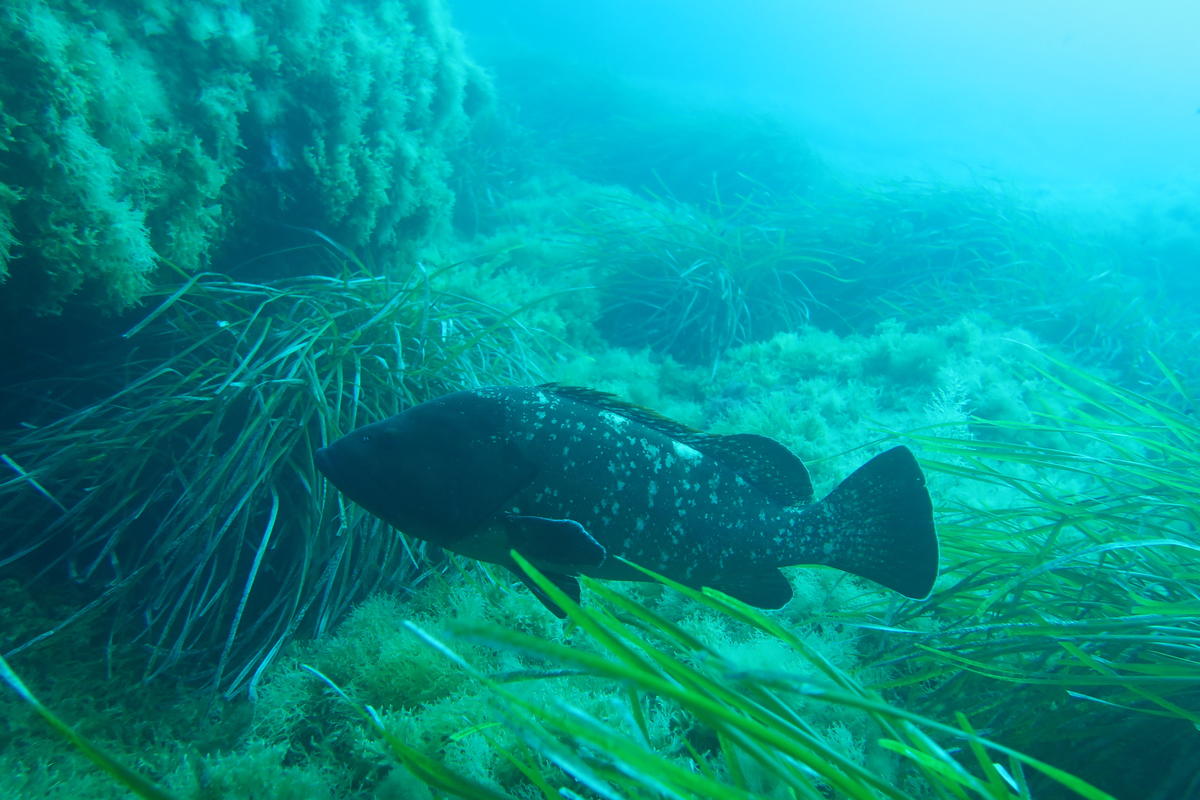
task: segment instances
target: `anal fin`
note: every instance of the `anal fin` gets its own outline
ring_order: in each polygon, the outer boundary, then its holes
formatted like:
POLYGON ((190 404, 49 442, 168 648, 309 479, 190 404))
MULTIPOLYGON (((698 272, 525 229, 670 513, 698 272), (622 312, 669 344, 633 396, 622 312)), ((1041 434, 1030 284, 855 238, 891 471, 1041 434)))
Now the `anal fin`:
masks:
POLYGON ((741 572, 730 576, 722 576, 720 580, 706 584, 751 606, 766 609, 780 609, 792 599, 793 593, 791 585, 782 572, 775 568, 762 569, 741 572))

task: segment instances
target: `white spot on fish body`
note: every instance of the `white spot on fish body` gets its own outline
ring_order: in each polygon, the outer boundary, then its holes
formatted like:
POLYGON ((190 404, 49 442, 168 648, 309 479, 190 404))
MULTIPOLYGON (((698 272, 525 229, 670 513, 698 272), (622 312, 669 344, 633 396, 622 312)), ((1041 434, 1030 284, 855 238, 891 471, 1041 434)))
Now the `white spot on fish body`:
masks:
POLYGON ((701 453, 693 447, 678 441, 673 441, 675 451, 683 460, 694 461, 701 458, 701 453))
POLYGON ((603 411, 600 415, 609 425, 618 430, 620 430, 628 424, 628 419, 610 411, 603 411))

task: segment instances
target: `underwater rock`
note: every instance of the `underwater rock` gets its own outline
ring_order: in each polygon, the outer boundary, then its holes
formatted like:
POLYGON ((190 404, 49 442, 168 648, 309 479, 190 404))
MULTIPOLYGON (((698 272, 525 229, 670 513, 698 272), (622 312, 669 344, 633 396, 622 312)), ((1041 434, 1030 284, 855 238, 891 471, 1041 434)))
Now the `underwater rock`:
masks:
POLYGON ((386 1, 274 0, 246 5, 204 0, 183 5, 145 1, 97 6, 64 0, 13 0, 0 15, 0 60, 6 65, 0 99, 0 305, 6 316, 58 314, 81 306, 116 313, 136 303, 154 282, 156 268, 166 261, 186 274, 259 255, 279 244, 269 236, 284 224, 313 228, 363 256, 380 247, 408 254, 447 227, 453 203, 446 151, 463 139, 472 113, 491 97, 486 78, 465 56, 440 0, 386 1))

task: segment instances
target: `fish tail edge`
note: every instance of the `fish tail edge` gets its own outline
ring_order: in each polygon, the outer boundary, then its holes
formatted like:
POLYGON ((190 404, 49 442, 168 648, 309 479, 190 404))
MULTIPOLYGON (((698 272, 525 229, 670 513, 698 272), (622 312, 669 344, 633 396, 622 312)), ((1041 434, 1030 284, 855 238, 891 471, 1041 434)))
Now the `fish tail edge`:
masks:
POLYGON ((914 599, 926 599, 931 594, 938 572, 939 546, 933 519, 932 504, 921 468, 910 450, 899 445, 876 456, 861 466, 811 509, 815 511, 828 538, 829 552, 823 552, 822 563, 870 580, 914 599))

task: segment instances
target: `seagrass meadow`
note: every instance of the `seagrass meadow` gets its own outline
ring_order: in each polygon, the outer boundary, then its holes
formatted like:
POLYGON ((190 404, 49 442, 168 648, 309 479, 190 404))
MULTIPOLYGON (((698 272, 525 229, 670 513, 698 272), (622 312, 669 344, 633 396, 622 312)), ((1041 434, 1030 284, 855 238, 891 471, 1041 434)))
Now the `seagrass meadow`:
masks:
POLYGON ((606 73, 517 53, 478 66, 441 1, 106 4, 24 0, 0 10, 0 51, 25 80, 0 83, 0 781, 0 798, 347 800, 592 798, 730 800, 1178 800, 1200 796, 1200 437, 1196 281, 1200 234, 1186 220, 1121 222, 1048 209, 1015 183, 863 178, 838 170, 780 118, 707 107, 606 73), (644 584, 584 580, 579 604, 517 554, 518 567, 567 613, 555 618, 510 573, 407 538, 338 494, 314 466, 312 451, 351 430, 456 389, 546 382, 604 390, 702 431, 770 435, 804 460, 820 497, 872 455, 902 443, 925 469, 941 546, 939 578, 929 599, 910 600, 826 567, 787 568, 795 598, 774 612, 648 573, 644 584))

